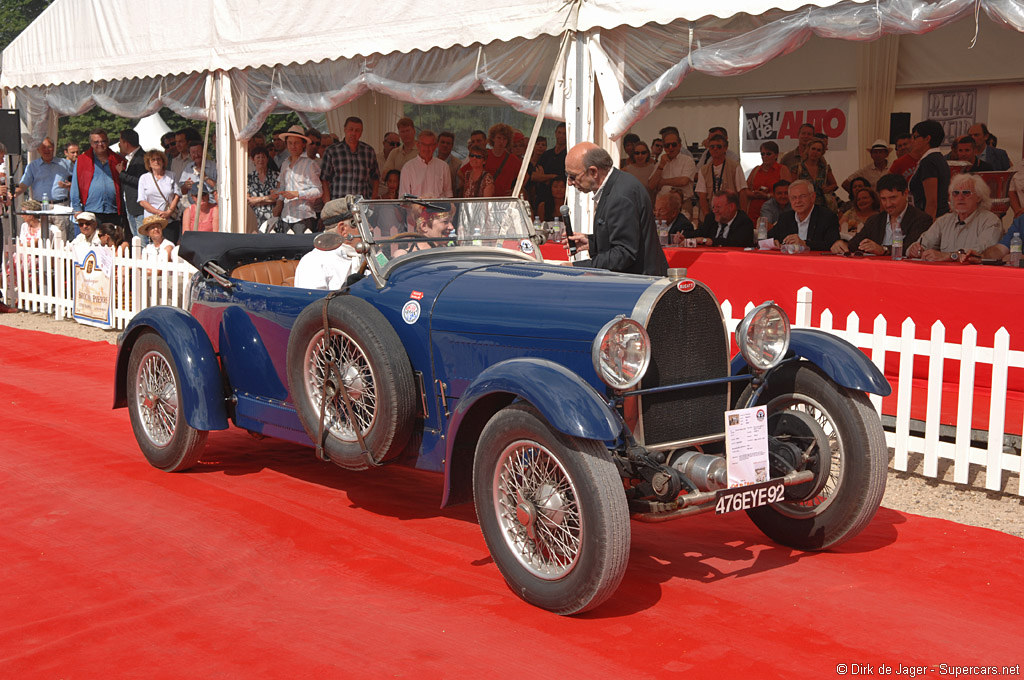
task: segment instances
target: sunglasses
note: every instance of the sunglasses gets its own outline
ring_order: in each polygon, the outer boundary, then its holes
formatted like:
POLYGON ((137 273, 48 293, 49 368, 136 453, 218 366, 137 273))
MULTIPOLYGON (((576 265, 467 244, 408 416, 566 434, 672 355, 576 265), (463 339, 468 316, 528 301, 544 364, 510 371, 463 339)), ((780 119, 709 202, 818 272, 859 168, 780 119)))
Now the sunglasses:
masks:
POLYGON ((710 149, 725 149, 724 145, 718 144, 712 144, 707 147, 710 149))
POLYGON ((969 196, 975 193, 971 190, 952 190, 951 193, 952 196, 969 196))
POLYGON ((469 154, 470 159, 471 158, 480 159, 485 159, 485 156, 480 154, 469 154))
POLYGON ((642 151, 636 151, 635 150, 634 155, 649 155, 649 151, 644 150, 642 151))
POLYGON ((675 148, 680 146, 680 142, 664 142, 662 147, 669 148, 675 148))

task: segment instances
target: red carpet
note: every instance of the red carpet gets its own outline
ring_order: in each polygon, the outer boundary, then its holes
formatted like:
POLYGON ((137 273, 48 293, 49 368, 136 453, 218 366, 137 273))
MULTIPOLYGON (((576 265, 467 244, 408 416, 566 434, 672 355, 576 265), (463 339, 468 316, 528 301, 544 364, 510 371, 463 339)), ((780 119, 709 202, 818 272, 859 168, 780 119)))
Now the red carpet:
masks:
POLYGON ((314 460, 311 450, 271 440, 257 441, 237 429, 211 435, 205 462, 192 473, 169 475, 150 468, 137 449, 125 410, 111 411, 114 350, 110 345, 0 327, 0 443, 0 678, 185 678, 568 677, 661 678, 689 673, 693 677, 832 678, 838 664, 1007 665, 1022 663, 1024 540, 996 532, 882 509, 869 529, 839 552, 807 555, 769 544, 744 516, 702 516, 659 526, 634 524, 631 560, 623 585, 602 608, 578 618, 561 618, 528 606, 509 593, 486 551, 471 504, 439 511, 441 476, 398 467, 354 474, 314 460))

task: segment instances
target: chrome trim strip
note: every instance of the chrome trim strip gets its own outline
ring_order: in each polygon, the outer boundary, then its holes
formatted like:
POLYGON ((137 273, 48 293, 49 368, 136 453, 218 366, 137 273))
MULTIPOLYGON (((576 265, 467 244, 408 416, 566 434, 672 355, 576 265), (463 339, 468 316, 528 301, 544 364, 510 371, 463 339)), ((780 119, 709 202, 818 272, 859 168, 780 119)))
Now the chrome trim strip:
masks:
POLYGON ((700 444, 724 440, 725 436, 724 432, 716 434, 681 440, 655 445, 645 447, 651 451, 660 451, 678 448, 685 446, 700 444))

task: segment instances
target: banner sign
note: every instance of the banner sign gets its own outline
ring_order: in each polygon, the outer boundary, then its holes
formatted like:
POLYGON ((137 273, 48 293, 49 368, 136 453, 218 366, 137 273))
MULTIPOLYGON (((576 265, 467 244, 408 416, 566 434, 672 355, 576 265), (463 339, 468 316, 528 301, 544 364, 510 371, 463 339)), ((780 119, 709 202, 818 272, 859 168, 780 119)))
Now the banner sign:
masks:
POLYGON ((109 248, 93 248, 87 245, 77 244, 74 251, 74 276, 73 317, 81 323, 106 329, 112 328, 112 306, 111 287, 113 264, 113 251, 109 248))
POLYGON ((759 151, 761 142, 772 140, 778 143, 782 154, 795 147, 801 125, 805 123, 813 125, 816 132, 823 132, 829 136, 829 150, 840 151, 847 149, 847 133, 849 125, 849 95, 811 95, 810 96, 758 98, 741 100, 744 126, 742 133, 741 151, 749 153, 759 151))
POLYGON ((953 89, 933 90, 927 92, 924 115, 924 119, 936 120, 942 125, 945 132, 944 146, 950 146, 952 140, 968 134, 968 129, 977 122, 985 120, 981 117, 983 108, 987 108, 986 92, 981 92, 975 87, 953 89))

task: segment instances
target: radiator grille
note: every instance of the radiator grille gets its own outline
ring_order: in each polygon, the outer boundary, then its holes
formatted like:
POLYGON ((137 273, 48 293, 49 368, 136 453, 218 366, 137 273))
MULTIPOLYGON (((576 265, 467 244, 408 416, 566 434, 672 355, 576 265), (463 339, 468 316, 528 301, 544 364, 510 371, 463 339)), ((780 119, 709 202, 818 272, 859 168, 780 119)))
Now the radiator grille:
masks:
MULTIPOLYGON (((698 286, 686 294, 673 287, 658 300, 649 318, 647 326, 652 348, 651 364, 641 384, 645 388, 726 376, 729 370, 729 339, 725 331, 717 301, 704 287, 698 286)), ((644 443, 649 446, 721 433, 724 429, 723 413, 728 408, 728 385, 722 384, 713 386, 640 396, 644 443)))

